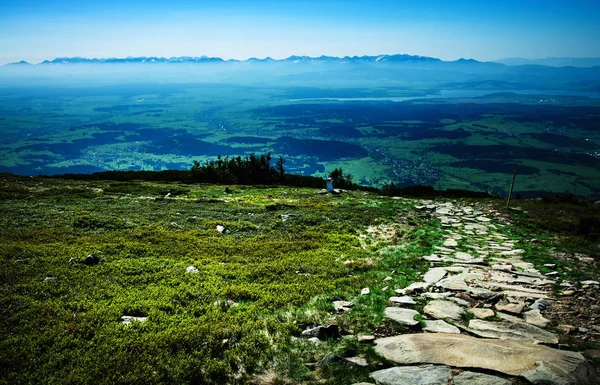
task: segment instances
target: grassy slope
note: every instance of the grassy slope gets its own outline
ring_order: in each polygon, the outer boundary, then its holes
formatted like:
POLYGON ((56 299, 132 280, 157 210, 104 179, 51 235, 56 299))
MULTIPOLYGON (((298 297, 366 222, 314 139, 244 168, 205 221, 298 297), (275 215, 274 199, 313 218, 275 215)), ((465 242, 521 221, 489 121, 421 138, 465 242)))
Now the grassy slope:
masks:
MULTIPOLYGON (((277 378, 286 378, 292 383, 320 379, 332 384, 367 379, 368 369, 357 368, 311 372, 302 364, 317 361, 330 351, 343 355, 361 353, 373 357, 369 349, 350 340, 314 346, 293 338, 306 326, 337 322, 346 332, 371 333, 382 324, 381 314, 390 293, 381 294, 381 287, 403 288, 427 268, 418 258, 432 252, 432 247, 443 240, 440 224, 411 209, 416 201, 379 197, 361 192, 348 192, 339 197, 316 194, 315 189, 269 188, 235 186, 231 195, 224 194, 221 186, 183 186, 147 183, 77 182, 46 179, 5 177, 0 180, 0 283, 0 383, 245 383, 256 374, 267 371, 277 378), (332 300, 345 299, 357 302, 353 311, 346 315, 333 314, 332 300), (148 321, 125 326, 118 322, 122 315, 148 316, 148 321), (91 252, 100 256, 100 264, 90 267, 80 263, 91 252), (370 287, 372 296, 359 296, 361 287, 370 287), (154 200, 178 189, 177 197, 154 200), (215 230, 219 223, 230 232, 222 235, 215 230), (186 267, 194 265, 200 272, 187 274, 186 267), (296 214, 285 222, 281 214, 296 214), (389 283, 382 280, 388 275, 394 278, 389 283)), ((552 243, 550 228, 534 227, 524 215, 515 230, 515 237, 523 238, 540 233, 544 246, 552 243)))

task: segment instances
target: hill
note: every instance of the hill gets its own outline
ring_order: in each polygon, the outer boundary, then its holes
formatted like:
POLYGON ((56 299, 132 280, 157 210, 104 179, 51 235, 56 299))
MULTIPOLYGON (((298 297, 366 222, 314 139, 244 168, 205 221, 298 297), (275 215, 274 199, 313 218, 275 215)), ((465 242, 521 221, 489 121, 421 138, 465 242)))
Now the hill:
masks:
MULTIPOLYGON (((565 197, 514 201, 514 210, 506 211, 497 199, 473 199, 384 197, 367 191, 346 191, 339 195, 318 194, 319 189, 278 186, 231 186, 138 181, 78 180, 1 175, 0 182, 0 256, 2 264, 0 294, 0 383, 257 383, 319 383, 338 384, 365 381, 391 364, 380 342, 374 350, 367 337, 420 338, 419 330, 431 319, 432 300, 418 294, 415 283, 443 271, 456 281, 470 270, 472 286, 483 271, 504 277, 510 265, 509 278, 520 282, 495 283, 496 288, 454 292, 441 286, 424 291, 431 296, 454 296, 463 315, 448 322, 472 330, 480 307, 495 314, 485 322, 503 322, 502 300, 527 291, 522 303, 529 305, 539 291, 551 299, 552 307, 541 312, 550 321, 542 334, 576 350, 599 348, 593 318, 598 305, 598 286, 584 281, 598 278, 597 224, 588 221, 587 235, 577 235, 581 218, 600 217, 600 205, 565 197), (411 308, 419 316, 408 327, 389 318, 390 309, 411 308), (412 296, 415 305, 389 305, 395 290, 412 296), (546 282, 531 286, 544 273, 546 282), (502 285, 514 286, 509 296, 502 285), (505 266, 494 267, 496 258, 505 266)), ((593 370, 577 353, 568 353, 584 370, 593 370)), ((571 378, 563 374, 550 378, 552 383, 571 378)), ((490 373, 505 377, 503 370, 485 369, 490 373)))

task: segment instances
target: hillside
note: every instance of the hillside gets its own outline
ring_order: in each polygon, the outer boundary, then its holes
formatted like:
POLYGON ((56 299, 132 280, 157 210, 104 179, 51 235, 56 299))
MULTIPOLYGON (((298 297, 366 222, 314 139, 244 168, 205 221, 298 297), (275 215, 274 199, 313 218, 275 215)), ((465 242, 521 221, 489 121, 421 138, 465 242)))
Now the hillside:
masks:
POLYGON ((75 383, 311 384, 394 383, 393 374, 424 376, 414 365, 441 364, 425 370, 440 383, 468 381, 485 373, 496 376, 493 381, 575 383, 592 379, 598 366, 600 327, 597 315, 600 306, 598 222, 584 221, 588 235, 577 235, 581 218, 600 218, 600 204, 564 196, 514 201, 510 211, 500 199, 383 197, 366 191, 344 191, 339 195, 319 194, 319 189, 282 186, 238 186, 102 180, 82 181, 0 175, 0 282, 0 384, 75 383), (426 352, 417 345, 471 344, 487 357, 487 362, 452 361, 448 356, 423 358, 426 352), (527 360, 499 356, 498 350, 518 346, 532 350, 528 357, 544 361, 529 372, 527 360), (528 308, 543 297, 551 304, 532 314, 528 308), (413 350, 401 356, 393 346, 408 346, 413 350), (528 333, 504 332, 502 327, 526 329, 528 333), (434 325, 445 328, 442 334, 432 333, 434 325))

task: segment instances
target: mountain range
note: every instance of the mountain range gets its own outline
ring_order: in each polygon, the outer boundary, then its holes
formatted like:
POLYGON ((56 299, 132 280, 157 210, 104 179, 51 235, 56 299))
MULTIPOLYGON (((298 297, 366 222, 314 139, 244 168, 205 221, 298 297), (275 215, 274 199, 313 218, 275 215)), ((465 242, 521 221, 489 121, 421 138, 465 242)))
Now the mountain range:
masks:
MULTIPOLYGON (((36 65, 85 64, 120 64, 143 63, 155 64, 166 63, 272 63, 280 62, 285 63, 380 63, 427 64, 458 64, 462 65, 469 64, 473 65, 504 66, 537 65, 559 67, 567 66, 580 67, 589 67, 600 66, 600 58, 554 58, 534 59, 512 58, 501 59, 491 62, 485 62, 462 58, 455 61, 444 61, 438 58, 423 56, 403 54, 395 54, 389 55, 385 54, 374 56, 347 56, 343 57, 327 56, 314 57, 293 55, 285 59, 259 58, 251 58, 244 60, 226 59, 205 56, 195 57, 191 56, 169 57, 155 57, 97 58, 69 57, 61 57, 39 63, 36 65)), ((6 65, 35 65, 26 61, 20 61, 6 65)))

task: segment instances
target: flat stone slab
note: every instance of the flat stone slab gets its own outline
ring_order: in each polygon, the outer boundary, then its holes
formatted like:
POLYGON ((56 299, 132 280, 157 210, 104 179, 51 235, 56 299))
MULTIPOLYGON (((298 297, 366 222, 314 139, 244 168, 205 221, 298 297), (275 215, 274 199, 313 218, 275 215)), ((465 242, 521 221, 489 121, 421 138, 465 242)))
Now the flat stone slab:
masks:
POLYGON ((469 321, 468 327, 468 331, 481 337, 491 338, 520 340, 536 343, 558 344, 558 338, 554 334, 530 324, 523 322, 513 322, 504 320, 497 322, 478 320, 473 319, 469 321))
POLYGON ((534 309, 524 313, 523 315, 525 322, 536 326, 541 328, 545 328, 548 324, 549 320, 543 317, 539 309, 534 309))
POLYGON ((396 304, 405 305, 415 305, 416 303, 411 297, 407 296, 397 297, 399 296, 394 296, 390 298, 389 301, 396 304))
POLYGON ((425 326, 423 327, 423 331, 434 333, 459 334, 460 334, 460 329, 453 325, 449 324, 442 320, 426 320, 424 322, 425 326))
POLYGON ((447 366, 406 366, 402 367, 394 367, 373 372, 369 375, 375 380, 378 385, 447 385, 451 377, 451 369, 447 366))
POLYGON ((535 384, 550 384, 557 385, 584 384, 594 378, 595 374, 592 368, 580 353, 555 349, 544 346, 522 341, 510 340, 489 340, 454 334, 437 334, 422 333, 418 334, 407 334, 391 337, 377 339, 375 349, 376 353, 400 365, 437 364, 463 368, 474 368, 494 371, 513 376, 521 376, 535 384))
POLYGON ((384 317, 392 320, 401 324, 409 326, 414 326, 420 323, 413 318, 419 314, 416 310, 402 308, 396 307, 387 307, 384 312, 384 317))
POLYGON ((474 372, 465 371, 454 377, 454 385, 511 385, 512 383, 504 378, 498 377, 492 375, 474 372))
POLYGON ((461 316, 464 312, 463 308, 457 304, 453 302, 444 300, 433 300, 427 304, 424 308, 424 313, 434 318, 439 319, 447 319, 460 320, 461 316))
POLYGON ((472 308, 468 310, 477 318, 480 319, 484 319, 486 318, 495 316, 495 314, 493 310, 484 308, 472 308))
POLYGON ((458 246, 458 244, 456 240, 452 238, 449 238, 445 240, 443 244, 444 247, 454 247, 458 246))
POLYGON ((415 293, 415 292, 420 293, 425 291, 432 285, 431 283, 421 282, 416 282, 403 289, 401 289, 395 290, 396 293, 401 295, 405 295, 415 293))
POLYGON ((429 283, 435 283, 439 281, 446 276, 447 272, 444 268, 433 268, 426 272, 423 278, 423 281, 429 283))

